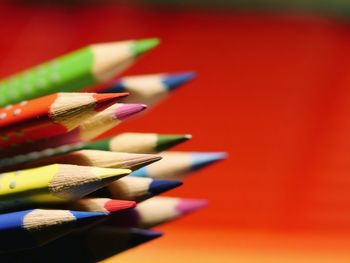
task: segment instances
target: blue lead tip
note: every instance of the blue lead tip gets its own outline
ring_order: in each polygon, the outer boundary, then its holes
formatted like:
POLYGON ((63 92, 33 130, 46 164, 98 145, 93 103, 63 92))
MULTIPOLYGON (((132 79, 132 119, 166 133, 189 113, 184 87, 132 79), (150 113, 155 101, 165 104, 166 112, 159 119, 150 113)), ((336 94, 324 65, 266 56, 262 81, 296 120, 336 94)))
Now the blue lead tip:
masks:
POLYGON ((180 86, 186 83, 195 78, 196 74, 195 72, 186 72, 182 73, 174 74, 169 74, 165 75, 162 81, 162 83, 166 86, 169 91, 171 91, 180 86))
POLYGON ((181 181, 169 180, 162 180, 154 179, 150 185, 148 190, 151 194, 155 195, 160 194, 166 191, 170 190, 179 186, 183 184, 181 181))
POLYGON ((70 211, 72 215, 77 219, 75 220, 80 220, 78 221, 84 220, 84 222, 86 218, 86 220, 93 219, 91 220, 98 218, 106 216, 106 214, 105 213, 97 212, 90 212, 74 211, 70 211))
POLYGON ((159 237, 163 235, 163 233, 149 230, 137 229, 132 229, 131 232, 131 237, 129 241, 129 244, 132 246, 136 246, 154 239, 159 237))
POLYGON ((115 93, 121 92, 125 92, 125 88, 121 80, 118 80, 111 85, 111 86, 106 89, 100 92, 105 93, 112 93, 117 92, 115 93))
POLYGON ((208 165, 223 159, 227 158, 227 153, 223 152, 214 152, 212 153, 193 153, 192 156, 192 170, 196 170, 204 167, 208 165))
POLYGON ((148 175, 147 168, 145 167, 143 167, 134 171, 130 174, 131 176, 142 177, 148 177, 148 175))

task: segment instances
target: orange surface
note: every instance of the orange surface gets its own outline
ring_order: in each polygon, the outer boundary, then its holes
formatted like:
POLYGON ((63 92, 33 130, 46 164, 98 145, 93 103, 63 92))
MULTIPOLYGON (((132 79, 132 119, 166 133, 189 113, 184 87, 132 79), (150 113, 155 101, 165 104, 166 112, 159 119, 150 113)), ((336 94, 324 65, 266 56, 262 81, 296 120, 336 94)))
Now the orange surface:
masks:
POLYGON ((162 227, 170 234, 162 239, 156 240, 137 248, 123 253, 103 262, 126 262, 130 263, 145 262, 160 262, 175 263, 179 262, 206 263, 216 262, 227 263, 237 262, 242 263, 280 263, 303 262, 301 263, 318 262, 346 263, 350 262, 350 255, 348 251, 349 245, 349 240, 347 236, 341 236, 332 234, 302 233, 279 233, 264 231, 237 231, 226 229, 204 229, 182 228, 178 226, 170 227, 162 227))
POLYGON ((121 262, 253 262, 349 262, 350 256, 350 86, 350 26, 344 22, 303 14, 284 15, 161 9, 120 7, 46 8, 27 7, 0 7, 2 15, 0 47, 0 75, 5 75, 90 43, 122 39, 158 36, 163 42, 161 46, 141 59, 127 74, 131 75, 171 71, 197 70, 199 79, 174 93, 172 97, 148 113, 120 126, 118 130, 176 133, 193 133, 193 140, 179 147, 180 150, 228 151, 231 158, 187 179, 184 187, 170 193, 172 196, 205 197, 210 200, 210 206, 204 210, 163 228, 168 233, 165 237, 120 256, 121 262))

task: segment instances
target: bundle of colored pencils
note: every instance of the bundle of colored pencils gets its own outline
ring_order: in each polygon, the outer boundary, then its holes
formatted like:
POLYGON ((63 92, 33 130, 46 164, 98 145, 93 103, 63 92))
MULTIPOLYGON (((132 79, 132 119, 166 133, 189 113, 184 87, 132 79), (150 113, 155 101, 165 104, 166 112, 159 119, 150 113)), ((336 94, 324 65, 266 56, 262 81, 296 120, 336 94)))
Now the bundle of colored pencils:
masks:
POLYGON ((1 80, 0 85, 0 191, 0 262, 93 262, 100 261, 160 236, 161 233, 149 229, 205 206, 206 200, 163 197, 157 195, 182 185, 181 179, 192 172, 224 158, 226 153, 172 152, 167 149, 191 138, 191 135, 177 135, 150 133, 121 133, 102 140, 98 138, 128 118, 137 114, 160 101, 176 88, 194 78, 194 72, 123 77, 110 86, 102 84, 111 80, 136 61, 138 57, 158 45, 158 39, 144 39, 91 45, 1 80), (93 87, 99 83, 99 88, 93 87))

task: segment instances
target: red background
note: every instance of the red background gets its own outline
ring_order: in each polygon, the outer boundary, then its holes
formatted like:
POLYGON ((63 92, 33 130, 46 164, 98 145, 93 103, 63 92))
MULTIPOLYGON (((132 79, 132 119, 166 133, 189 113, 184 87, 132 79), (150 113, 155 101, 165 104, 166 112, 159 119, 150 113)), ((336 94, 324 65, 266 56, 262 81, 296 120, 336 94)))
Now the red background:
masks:
MULTIPOLYGON (((318 250, 318 262, 328 259, 322 253, 342 250, 348 257, 350 221, 350 73, 350 26, 344 21, 339 21, 307 14, 283 14, 170 9, 145 7, 107 6, 73 7, 55 7, 4 5, 0 6, 1 21, 0 28, 0 75, 4 76, 90 43, 159 36, 163 44, 143 57, 126 75, 193 70, 198 71, 198 79, 178 90, 168 99, 144 115, 120 126, 119 130, 171 133, 192 133, 195 138, 176 149, 199 151, 227 151, 230 155, 229 159, 200 172, 186 180, 185 186, 169 194, 175 196, 209 198, 210 206, 206 209, 163 228, 167 233, 166 237, 139 250, 139 256, 162 262, 156 248, 177 248, 178 260, 187 260, 193 256, 192 262, 205 262, 201 249, 208 248, 205 255, 220 255, 216 250, 209 251, 214 247, 226 252, 229 259, 236 259, 240 262, 260 262, 266 255, 254 259, 250 253, 241 257, 241 250, 253 251, 269 248, 271 255, 269 262, 280 259, 280 252, 290 248, 292 256, 301 249, 318 250), (188 248, 187 244, 193 248, 190 253, 181 252, 188 248)), ((306 261, 317 258, 312 255, 306 261)), ((336 259, 330 256, 330 263, 336 259)))

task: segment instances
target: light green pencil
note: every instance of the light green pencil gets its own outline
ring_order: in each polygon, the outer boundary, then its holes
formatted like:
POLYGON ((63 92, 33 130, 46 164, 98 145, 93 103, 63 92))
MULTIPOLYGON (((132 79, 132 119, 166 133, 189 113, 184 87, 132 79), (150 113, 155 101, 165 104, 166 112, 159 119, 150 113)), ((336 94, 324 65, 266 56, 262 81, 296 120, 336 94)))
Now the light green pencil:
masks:
POLYGON ((52 60, 19 73, 0 80, 0 106, 4 106, 26 100, 46 95, 57 92, 66 92, 77 91, 86 87, 109 80, 124 70, 133 63, 138 56, 158 45, 159 40, 155 38, 150 39, 136 40, 95 44, 85 47, 52 60))

